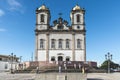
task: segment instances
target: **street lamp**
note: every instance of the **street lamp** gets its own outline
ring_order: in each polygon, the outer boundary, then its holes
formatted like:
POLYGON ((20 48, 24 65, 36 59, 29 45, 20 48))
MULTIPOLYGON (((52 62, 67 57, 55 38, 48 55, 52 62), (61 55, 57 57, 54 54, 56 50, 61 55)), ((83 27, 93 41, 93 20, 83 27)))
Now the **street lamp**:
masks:
POLYGON ((20 70, 21 68, 21 64, 22 56, 18 57, 20 58, 19 65, 20 70))
POLYGON ((21 55, 20 58, 20 62, 21 64, 22 57, 21 55))
POLYGON ((108 62, 108 73, 110 73, 110 62, 112 59, 112 54, 111 54, 108 52, 105 56, 105 57, 108 62))
POLYGON ((13 63, 16 57, 16 54, 15 56, 12 52, 11 55, 9 55, 10 60, 11 64, 11 73, 13 74, 14 73, 13 68, 13 63))

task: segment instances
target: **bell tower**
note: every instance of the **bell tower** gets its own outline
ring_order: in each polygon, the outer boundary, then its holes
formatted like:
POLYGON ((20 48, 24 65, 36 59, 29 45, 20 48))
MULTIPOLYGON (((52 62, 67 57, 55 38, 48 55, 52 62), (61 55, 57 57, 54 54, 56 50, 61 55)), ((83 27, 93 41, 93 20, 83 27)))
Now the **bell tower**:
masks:
POLYGON ((44 5, 40 6, 42 7, 37 8, 36 13, 36 30, 47 30, 49 28, 50 16, 50 12, 48 8, 44 5))
POLYGON ((73 8, 70 14, 70 17, 72 25, 72 29, 77 30, 84 30, 85 29, 85 25, 84 18, 85 10, 81 8, 79 8, 81 7, 77 5, 74 7, 73 8))

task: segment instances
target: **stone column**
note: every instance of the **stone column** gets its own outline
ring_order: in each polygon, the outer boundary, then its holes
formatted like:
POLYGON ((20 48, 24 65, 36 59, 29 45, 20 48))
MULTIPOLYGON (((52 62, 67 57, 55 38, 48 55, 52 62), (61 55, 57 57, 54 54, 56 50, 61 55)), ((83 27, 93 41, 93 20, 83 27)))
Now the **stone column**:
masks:
POLYGON ((38 34, 36 32, 36 36, 35 45, 35 50, 36 48, 35 53, 35 61, 38 61, 38 34))
POLYGON ((84 33, 84 61, 86 61, 86 35, 84 33))
POLYGON ((49 33, 47 33, 46 36, 46 61, 50 62, 49 61, 49 33))
POLYGON ((75 60, 75 33, 72 33, 72 58, 74 62, 75 60))

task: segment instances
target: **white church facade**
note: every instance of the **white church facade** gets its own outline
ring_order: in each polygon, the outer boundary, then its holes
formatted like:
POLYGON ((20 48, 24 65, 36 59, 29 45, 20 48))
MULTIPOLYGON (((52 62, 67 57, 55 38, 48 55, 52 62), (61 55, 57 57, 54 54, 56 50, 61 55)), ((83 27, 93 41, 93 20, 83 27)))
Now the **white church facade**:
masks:
POLYGON ((52 16, 50 14, 50 10, 44 5, 40 6, 42 7, 37 8, 36 13, 36 19, 35 40, 36 38, 35 45, 35 60, 38 61, 49 61, 47 62, 56 61, 86 61, 86 34, 84 17, 85 15, 85 10, 79 6, 77 5, 71 9, 70 15, 71 25, 68 25, 68 22, 61 17, 60 17, 56 20, 53 21, 53 25, 51 27, 50 23, 50 19, 52 16))

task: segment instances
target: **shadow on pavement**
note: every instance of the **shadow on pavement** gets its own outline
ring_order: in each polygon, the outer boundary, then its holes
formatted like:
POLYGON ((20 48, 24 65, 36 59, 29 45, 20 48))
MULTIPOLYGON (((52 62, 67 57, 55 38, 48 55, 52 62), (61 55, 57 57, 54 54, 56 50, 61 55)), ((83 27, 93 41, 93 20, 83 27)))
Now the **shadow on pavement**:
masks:
POLYGON ((91 78, 86 79, 89 80, 103 80, 103 79, 91 78))

